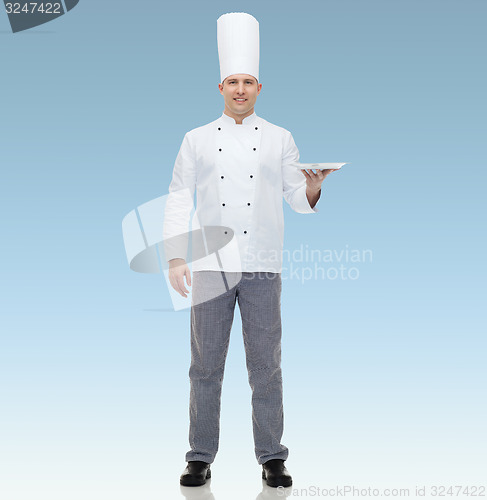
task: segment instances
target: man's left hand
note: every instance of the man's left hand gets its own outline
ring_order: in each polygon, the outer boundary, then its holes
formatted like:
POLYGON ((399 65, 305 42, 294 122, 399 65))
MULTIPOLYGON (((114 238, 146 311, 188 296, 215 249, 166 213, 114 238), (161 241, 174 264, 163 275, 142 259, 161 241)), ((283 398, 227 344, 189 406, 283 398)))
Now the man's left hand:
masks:
POLYGON ((306 177, 306 184, 309 189, 314 192, 319 191, 324 180, 330 173, 337 169, 331 169, 317 170, 316 173, 309 169, 303 169, 301 170, 306 177))

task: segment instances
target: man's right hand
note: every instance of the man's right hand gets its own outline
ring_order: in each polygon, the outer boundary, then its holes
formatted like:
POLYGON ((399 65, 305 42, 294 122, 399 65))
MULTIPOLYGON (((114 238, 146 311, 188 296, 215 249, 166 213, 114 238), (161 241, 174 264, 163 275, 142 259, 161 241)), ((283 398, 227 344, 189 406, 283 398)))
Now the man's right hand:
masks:
POLYGON ((169 279, 172 286, 179 294, 186 298, 189 291, 185 288, 184 277, 186 277, 187 286, 191 286, 191 276, 189 268, 187 265, 185 260, 180 258, 178 258, 169 260, 169 279))

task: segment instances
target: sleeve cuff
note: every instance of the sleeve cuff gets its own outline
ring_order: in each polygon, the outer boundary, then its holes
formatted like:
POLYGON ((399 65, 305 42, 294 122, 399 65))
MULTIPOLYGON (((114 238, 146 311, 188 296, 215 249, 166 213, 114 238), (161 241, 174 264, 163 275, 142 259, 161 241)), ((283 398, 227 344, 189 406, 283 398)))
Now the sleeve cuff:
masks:
POLYGON ((314 207, 310 206, 306 193, 306 183, 304 185, 297 189, 294 195, 294 203, 293 203, 295 211, 299 213, 318 213, 320 209, 316 208, 321 198, 321 191, 320 196, 314 207))

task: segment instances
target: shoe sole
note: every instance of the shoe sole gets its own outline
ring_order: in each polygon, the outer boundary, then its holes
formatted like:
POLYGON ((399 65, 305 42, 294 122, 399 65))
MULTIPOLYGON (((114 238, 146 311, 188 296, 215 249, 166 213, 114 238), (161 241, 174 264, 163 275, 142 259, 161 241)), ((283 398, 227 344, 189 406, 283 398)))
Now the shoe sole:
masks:
POLYGON ((201 481, 200 479, 197 479, 191 476, 184 479, 180 479, 180 484, 184 486, 200 486, 205 484, 207 479, 211 479, 211 471, 209 467, 207 470, 206 478, 201 481))

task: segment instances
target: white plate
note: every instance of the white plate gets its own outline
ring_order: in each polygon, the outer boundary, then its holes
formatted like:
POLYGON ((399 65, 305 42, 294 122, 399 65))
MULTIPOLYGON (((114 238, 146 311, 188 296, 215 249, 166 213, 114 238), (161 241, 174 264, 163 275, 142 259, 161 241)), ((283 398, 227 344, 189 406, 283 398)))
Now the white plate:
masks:
POLYGON ((316 169, 314 170, 332 169, 337 170, 347 163, 298 163, 298 162, 293 165, 300 169, 316 169))

